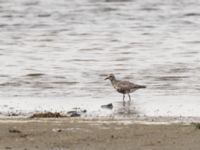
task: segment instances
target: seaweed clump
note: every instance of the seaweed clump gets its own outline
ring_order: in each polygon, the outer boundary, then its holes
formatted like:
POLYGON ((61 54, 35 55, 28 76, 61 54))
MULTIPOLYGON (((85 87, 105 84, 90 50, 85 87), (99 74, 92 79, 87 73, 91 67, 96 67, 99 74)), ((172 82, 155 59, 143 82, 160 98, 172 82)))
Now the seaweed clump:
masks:
POLYGON ((57 112, 52 113, 54 112, 43 112, 41 113, 37 113, 33 114, 30 118, 60 118, 67 117, 57 112))

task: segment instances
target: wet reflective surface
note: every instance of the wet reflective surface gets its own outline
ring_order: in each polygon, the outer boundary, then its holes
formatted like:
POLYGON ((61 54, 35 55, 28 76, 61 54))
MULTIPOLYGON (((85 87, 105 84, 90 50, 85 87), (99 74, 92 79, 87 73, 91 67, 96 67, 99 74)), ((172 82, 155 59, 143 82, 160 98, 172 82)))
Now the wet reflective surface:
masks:
POLYGON ((33 1, 25 0, 1 0, 0 6, 0 97, 12 97, 38 97, 42 98, 49 97, 54 98, 65 97, 67 102, 70 97, 72 97, 86 100, 91 99, 98 101, 104 100, 120 103, 123 96, 115 92, 108 81, 104 81, 105 76, 110 73, 115 73, 117 78, 129 80, 141 84, 147 85, 147 89, 138 91, 133 94, 135 105, 140 105, 140 101, 152 102, 157 101, 158 97, 162 100, 169 96, 173 96, 175 101, 180 99, 183 94, 186 98, 182 105, 192 99, 193 103, 198 103, 198 99, 200 88, 200 42, 199 38, 200 34, 200 2, 193 0, 174 1, 170 0, 165 1, 159 0, 80 0, 71 1, 61 0, 57 1, 51 0, 37 0, 33 1))

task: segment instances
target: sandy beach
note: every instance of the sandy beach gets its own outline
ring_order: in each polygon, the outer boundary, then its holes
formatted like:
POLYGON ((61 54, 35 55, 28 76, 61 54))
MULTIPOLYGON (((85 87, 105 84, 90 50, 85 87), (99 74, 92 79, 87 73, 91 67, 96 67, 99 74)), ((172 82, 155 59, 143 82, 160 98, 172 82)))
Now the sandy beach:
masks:
POLYGON ((149 123, 145 122, 138 122, 122 120, 97 120, 95 119, 91 120, 87 120, 79 118, 74 119, 74 118, 62 119, 1 119, 0 124, 0 150, 6 150, 10 149, 15 150, 95 150, 101 150, 105 149, 114 150, 162 150, 160 149, 169 150, 190 150, 199 150, 200 144, 200 131, 197 127, 197 125, 192 124, 178 123, 174 123, 170 124, 165 122, 166 123, 153 122, 149 123))

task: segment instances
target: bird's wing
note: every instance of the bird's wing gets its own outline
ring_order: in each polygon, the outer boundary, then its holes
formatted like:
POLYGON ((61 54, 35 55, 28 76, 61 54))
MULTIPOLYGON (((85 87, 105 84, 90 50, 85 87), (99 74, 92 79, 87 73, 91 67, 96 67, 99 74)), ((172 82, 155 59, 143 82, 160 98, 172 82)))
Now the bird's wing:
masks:
POLYGON ((135 88, 136 85, 128 81, 121 81, 119 82, 117 87, 124 90, 129 90, 133 88, 135 88))

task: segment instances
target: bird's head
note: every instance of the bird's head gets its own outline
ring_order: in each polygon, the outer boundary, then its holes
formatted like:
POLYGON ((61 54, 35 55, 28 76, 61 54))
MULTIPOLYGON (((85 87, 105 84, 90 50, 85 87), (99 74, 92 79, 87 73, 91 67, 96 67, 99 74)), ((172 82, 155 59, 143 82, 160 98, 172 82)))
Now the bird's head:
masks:
POLYGON ((114 74, 109 74, 105 79, 105 80, 109 79, 111 81, 115 79, 115 78, 114 74))

